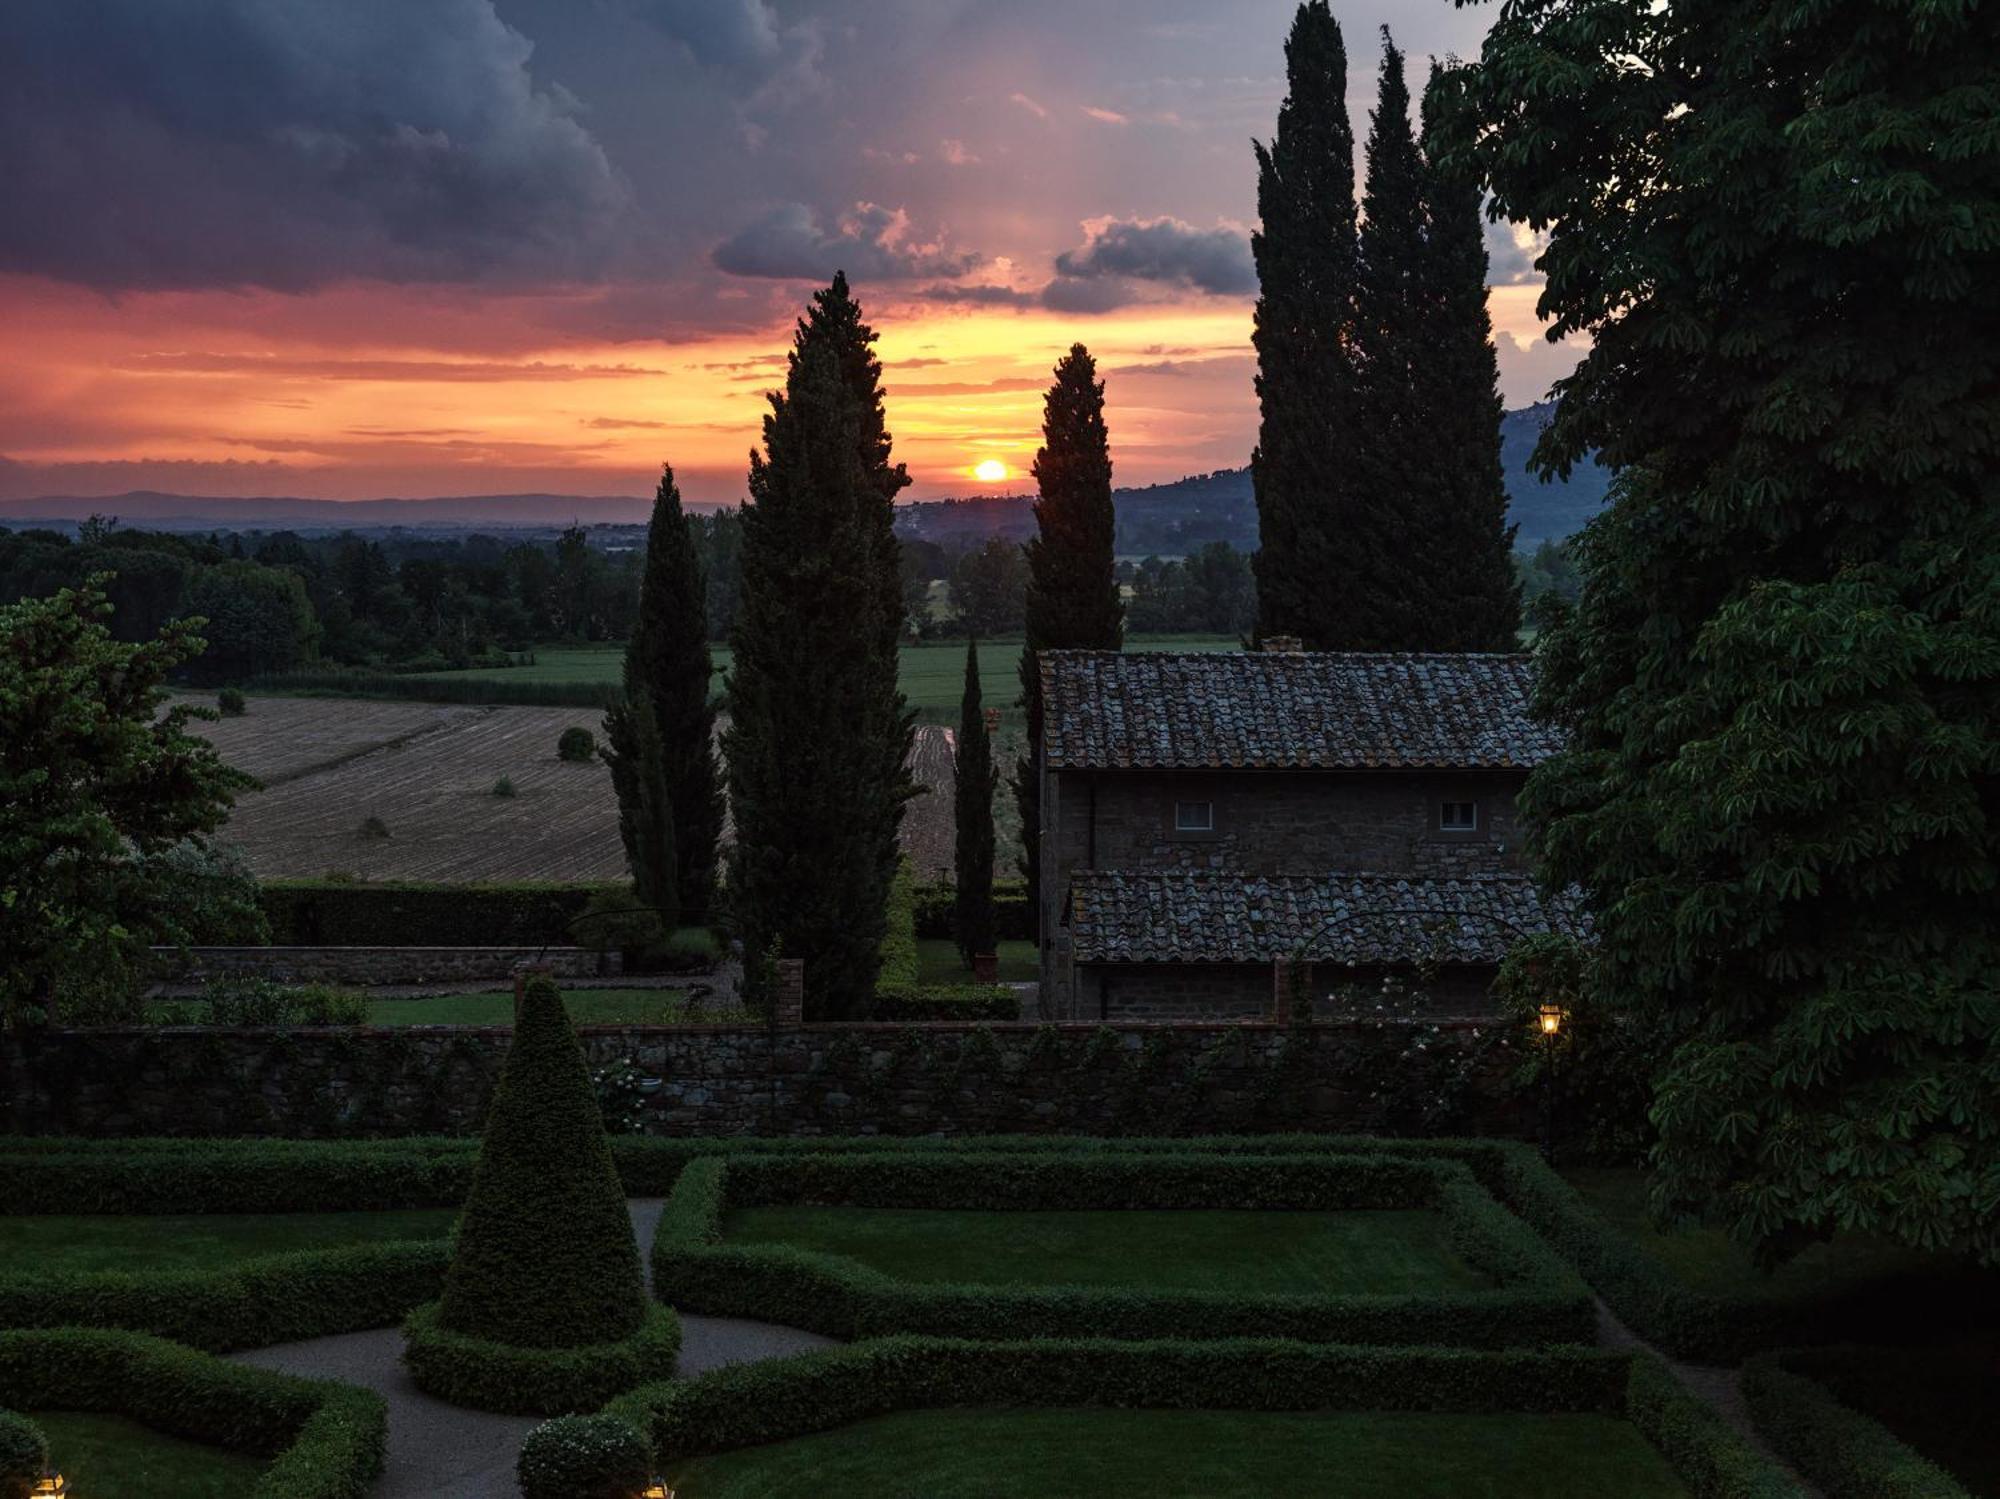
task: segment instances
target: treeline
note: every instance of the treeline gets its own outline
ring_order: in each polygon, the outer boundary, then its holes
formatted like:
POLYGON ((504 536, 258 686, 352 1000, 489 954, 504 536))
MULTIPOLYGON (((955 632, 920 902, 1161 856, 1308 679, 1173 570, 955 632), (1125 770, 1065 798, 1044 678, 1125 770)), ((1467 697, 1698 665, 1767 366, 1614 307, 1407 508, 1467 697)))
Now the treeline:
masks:
MULTIPOLYGON (((630 637, 637 615, 642 549, 604 546, 595 533, 574 525, 552 539, 515 539, 482 534, 442 537, 393 534, 377 539, 350 532, 308 537, 291 532, 186 534, 120 529, 115 521, 93 519, 73 538, 53 530, 0 531, 0 599, 38 597, 107 574, 114 635, 127 642, 150 638, 172 620, 202 616, 207 649, 184 669, 191 681, 226 682, 326 666, 412 671, 504 663, 508 654, 551 642, 619 641, 630 637)), ((689 518, 708 581, 707 615, 714 639, 725 638, 736 612, 741 513, 728 510, 689 518)))

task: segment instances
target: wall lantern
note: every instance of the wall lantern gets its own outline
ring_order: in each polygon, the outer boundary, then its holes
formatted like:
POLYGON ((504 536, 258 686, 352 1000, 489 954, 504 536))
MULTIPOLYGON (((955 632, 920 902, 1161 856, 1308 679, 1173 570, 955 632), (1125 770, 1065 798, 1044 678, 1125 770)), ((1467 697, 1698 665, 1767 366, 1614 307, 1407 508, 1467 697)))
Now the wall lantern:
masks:
POLYGON ((60 1473, 48 1468, 36 1481, 34 1487, 28 1491, 32 1499, 65 1499, 69 1492, 66 1481, 60 1473))
POLYGON ((674 1491, 667 1485, 663 1478, 653 1477, 639 1495, 639 1499, 675 1499, 674 1491))
POLYGON ((1542 1003, 1538 1009, 1539 1029, 1544 1036, 1554 1036, 1560 1031, 1563 1015, 1562 1006, 1554 1003, 1542 1003))

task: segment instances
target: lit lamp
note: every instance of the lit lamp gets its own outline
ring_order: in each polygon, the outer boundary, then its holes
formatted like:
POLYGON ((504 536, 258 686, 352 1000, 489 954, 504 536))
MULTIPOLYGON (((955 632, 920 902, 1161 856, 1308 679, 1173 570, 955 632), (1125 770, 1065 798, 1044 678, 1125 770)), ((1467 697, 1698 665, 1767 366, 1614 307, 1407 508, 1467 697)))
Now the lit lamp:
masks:
POLYGON ((66 1481, 60 1473, 52 1469, 46 1469, 29 1492, 32 1499, 65 1499, 69 1492, 66 1481))
POLYGON ((639 1499, 675 1499, 674 1491, 667 1485, 664 1479, 656 1476, 650 1480, 647 1486, 641 1491, 639 1499))
POLYGON ((1539 1027, 1542 1034, 1552 1037, 1560 1031, 1563 1011, 1560 1005, 1553 1003, 1545 1003, 1539 1006, 1539 1027))
POLYGON ((1555 1157, 1555 1090, 1556 1040, 1562 1026, 1563 1012, 1561 1005, 1553 1002, 1539 1004, 1537 1015, 1539 1031, 1543 1042, 1542 1131, 1542 1153, 1545 1160, 1553 1165, 1555 1157))

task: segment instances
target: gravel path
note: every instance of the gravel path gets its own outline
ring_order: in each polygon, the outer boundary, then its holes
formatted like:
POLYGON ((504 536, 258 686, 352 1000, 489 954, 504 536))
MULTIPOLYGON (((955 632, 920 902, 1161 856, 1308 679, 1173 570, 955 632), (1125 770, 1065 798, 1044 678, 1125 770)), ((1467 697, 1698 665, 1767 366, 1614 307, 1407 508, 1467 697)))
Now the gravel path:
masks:
MULTIPOLYGON (((401 1330, 391 1328, 274 1346, 231 1356, 239 1363, 308 1376, 337 1379, 378 1391, 389 1405, 388 1451, 384 1471, 370 1499, 505 1499, 516 1492, 515 1461, 523 1437, 541 1418, 504 1416, 449 1405, 417 1390, 401 1366, 401 1330)), ((832 1344, 830 1339, 798 1330, 736 1319, 683 1316, 684 1342, 677 1370, 690 1376, 729 1364, 771 1358, 832 1344)), ((650 1264, 650 1248, 662 1200, 633 1198, 629 1204, 644 1263, 650 1264)))

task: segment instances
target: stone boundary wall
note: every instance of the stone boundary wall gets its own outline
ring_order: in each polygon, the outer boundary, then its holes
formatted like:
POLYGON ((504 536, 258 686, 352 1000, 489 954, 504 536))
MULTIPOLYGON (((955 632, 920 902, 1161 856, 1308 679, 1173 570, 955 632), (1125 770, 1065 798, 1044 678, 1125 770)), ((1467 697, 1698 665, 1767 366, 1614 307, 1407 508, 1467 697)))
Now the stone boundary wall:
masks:
MULTIPOLYGON (((584 1027, 579 1034, 594 1069, 629 1061, 639 1070, 648 1132, 685 1135, 958 1134, 1012 1133, 1201 1134, 1278 1131, 1529 1134, 1533 1105, 1506 1087, 1521 1046, 1488 1019, 1304 1024, 851 1024, 796 1027, 584 1027)), ((106 1029, 29 1033, 0 1044, 0 1131, 91 1136, 219 1135, 333 1138, 476 1132, 511 1035, 505 1028, 407 1027, 391 1029, 106 1029)))
POLYGON ((616 975, 622 971, 621 954, 571 947, 243 946, 190 948, 185 958, 175 948, 155 948, 154 955, 161 974, 176 982, 195 982, 220 975, 265 977, 277 980, 363 985, 384 985, 466 981, 507 983, 522 966, 545 965, 552 975, 569 979, 616 975))

